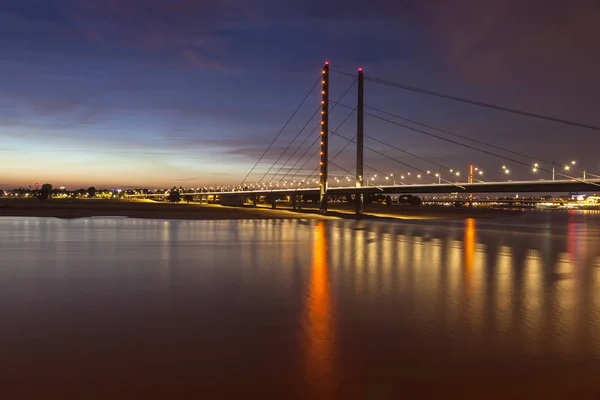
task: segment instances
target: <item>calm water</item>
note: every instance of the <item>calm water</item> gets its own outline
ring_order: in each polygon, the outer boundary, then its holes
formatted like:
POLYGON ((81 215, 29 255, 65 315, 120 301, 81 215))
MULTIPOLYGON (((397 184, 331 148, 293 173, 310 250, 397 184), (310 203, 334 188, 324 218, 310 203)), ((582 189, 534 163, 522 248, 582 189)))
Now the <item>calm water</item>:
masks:
POLYGON ((0 218, 0 397, 4 399, 262 398, 423 399, 558 398, 581 399, 600 398, 600 213, 535 212, 518 219, 474 220, 440 223, 369 223, 350 221, 172 221, 98 218, 75 220, 28 218, 0 218))

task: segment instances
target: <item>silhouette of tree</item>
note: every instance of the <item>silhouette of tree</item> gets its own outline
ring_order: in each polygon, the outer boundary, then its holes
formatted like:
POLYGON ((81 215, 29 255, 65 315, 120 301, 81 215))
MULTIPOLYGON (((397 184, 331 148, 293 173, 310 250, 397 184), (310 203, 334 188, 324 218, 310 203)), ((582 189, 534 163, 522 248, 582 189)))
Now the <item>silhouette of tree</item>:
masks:
POLYGON ((97 192, 96 188, 92 186, 93 187, 89 187, 87 190, 88 197, 92 198, 96 196, 96 192, 97 192))
POLYGON ((44 184, 43 184, 38 194, 38 198, 42 201, 44 201, 48 200, 53 189, 53 185, 46 183, 44 184))
POLYGON ((168 201, 173 203, 177 203, 181 201, 181 195, 178 189, 174 186, 170 192, 168 197, 168 201))

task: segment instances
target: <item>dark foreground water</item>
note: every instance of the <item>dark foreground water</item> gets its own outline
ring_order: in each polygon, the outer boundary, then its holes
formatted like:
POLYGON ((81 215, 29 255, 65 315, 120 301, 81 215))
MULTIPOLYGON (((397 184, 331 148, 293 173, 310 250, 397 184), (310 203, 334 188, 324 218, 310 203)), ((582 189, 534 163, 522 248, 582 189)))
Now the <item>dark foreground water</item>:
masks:
POLYGON ((519 219, 474 220, 446 223, 363 223, 351 221, 177 221, 110 219, 65 220, 33 218, 0 218, 0 399, 185 399, 256 398, 425 399, 600 398, 600 213, 530 213, 519 219))

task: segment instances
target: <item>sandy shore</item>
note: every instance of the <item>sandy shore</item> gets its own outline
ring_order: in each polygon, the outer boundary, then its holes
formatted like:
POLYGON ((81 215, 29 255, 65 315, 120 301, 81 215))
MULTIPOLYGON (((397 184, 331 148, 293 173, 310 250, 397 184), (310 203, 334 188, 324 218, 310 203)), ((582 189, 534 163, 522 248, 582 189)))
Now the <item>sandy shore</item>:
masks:
POLYGON ((34 199, 0 199, 0 216, 20 216, 70 218, 80 218, 98 216, 113 216, 137 218, 193 220, 270 219, 285 219, 330 218, 310 213, 297 213, 281 210, 274 210, 259 208, 239 208, 208 204, 172 204, 149 201, 89 199, 54 199, 44 202, 34 199))
MULTIPOLYGON (((302 212, 294 212, 281 203, 279 210, 273 210, 268 207, 231 207, 209 204, 172 204, 143 200, 67 199, 54 199, 44 202, 33 199, 0 198, 0 216, 20 216, 70 218, 80 218, 98 216, 113 216, 137 218, 195 220, 268 219, 313 219, 354 218, 352 204, 331 204, 327 217, 319 215, 314 204, 304 204, 302 212)), ((365 205, 365 218, 380 219, 460 219, 473 217, 477 218, 514 217, 521 215, 521 211, 513 210, 478 209, 442 207, 421 207, 370 205, 365 205)))

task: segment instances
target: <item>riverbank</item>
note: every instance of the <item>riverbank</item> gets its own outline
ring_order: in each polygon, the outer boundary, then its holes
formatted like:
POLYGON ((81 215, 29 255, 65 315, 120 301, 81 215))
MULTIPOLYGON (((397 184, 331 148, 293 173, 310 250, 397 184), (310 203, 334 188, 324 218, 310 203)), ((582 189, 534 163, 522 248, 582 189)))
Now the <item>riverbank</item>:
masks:
POLYGON ((283 210, 273 210, 261 208, 244 208, 228 207, 210 204, 173 204, 143 200, 74 199, 53 199, 43 202, 36 199, 0 199, 0 216, 54 217, 61 218, 107 217, 111 216, 150 219, 210 220, 268 219, 320 219, 333 218, 316 214, 297 213, 283 210))
MULTIPOLYGON (((43 202, 33 199, 0 198, 0 216, 52 217, 61 218, 79 218, 107 216, 138 218, 196 220, 278 219, 317 219, 354 218, 353 205, 332 203, 327 216, 320 215, 314 204, 306 204, 301 211, 293 211, 282 206, 274 210, 267 207, 229 207, 216 204, 181 203, 173 204, 143 200, 70 199, 53 199, 43 202)), ((365 205, 365 219, 453 219, 476 218, 513 217, 523 214, 520 210, 500 210, 488 208, 462 208, 427 206, 413 207, 401 206, 365 205)))

